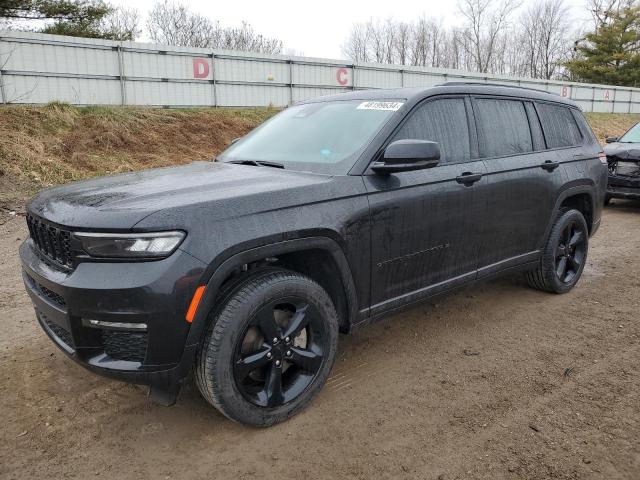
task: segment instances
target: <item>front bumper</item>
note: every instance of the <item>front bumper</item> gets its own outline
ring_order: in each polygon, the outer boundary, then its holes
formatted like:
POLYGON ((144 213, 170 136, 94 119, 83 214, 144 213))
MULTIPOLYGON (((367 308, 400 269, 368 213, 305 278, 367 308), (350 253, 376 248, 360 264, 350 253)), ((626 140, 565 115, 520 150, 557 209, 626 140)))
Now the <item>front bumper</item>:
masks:
POLYGON ((618 175, 608 175, 607 195, 612 198, 640 199, 640 177, 633 177, 618 175))
POLYGON ((20 248, 24 284, 35 308, 37 320, 45 332, 64 353, 79 364, 98 374, 124 381, 149 385, 161 390, 176 392, 191 368, 195 354, 195 345, 186 345, 190 326, 183 317, 204 268, 202 262, 179 250, 168 258, 160 261, 127 263, 82 262, 71 272, 63 271, 47 262, 38 251, 31 239, 27 239, 20 248), (99 328, 91 325, 91 320, 139 325, 146 324, 146 328, 126 329, 99 328))

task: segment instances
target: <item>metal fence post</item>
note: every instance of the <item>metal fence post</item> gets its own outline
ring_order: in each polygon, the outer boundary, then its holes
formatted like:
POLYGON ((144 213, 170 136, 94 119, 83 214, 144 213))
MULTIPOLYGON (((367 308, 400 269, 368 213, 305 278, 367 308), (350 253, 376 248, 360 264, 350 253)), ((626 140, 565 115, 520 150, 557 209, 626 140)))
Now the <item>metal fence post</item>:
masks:
POLYGON ((121 105, 124 106, 127 104, 126 93, 126 89, 124 72, 123 51, 122 42, 118 43, 117 52, 119 73, 121 92, 121 105))
POLYGON ((212 75, 211 79, 213 95, 213 108, 217 107, 217 92, 215 74, 216 74, 215 55, 215 53, 211 53, 211 69, 212 75))
POLYGON ((8 102, 7 101, 5 93, 5 87, 3 77, 2 70, 0 70, 0 99, 4 105, 8 102))
POLYGON ((289 64, 289 88, 290 98, 289 105, 293 105, 294 101, 294 94, 293 73, 293 60, 290 58, 288 62, 289 64))
POLYGON ((352 90, 355 90, 356 88, 356 67, 355 63, 353 64, 352 65, 352 74, 353 72, 352 79, 352 90))

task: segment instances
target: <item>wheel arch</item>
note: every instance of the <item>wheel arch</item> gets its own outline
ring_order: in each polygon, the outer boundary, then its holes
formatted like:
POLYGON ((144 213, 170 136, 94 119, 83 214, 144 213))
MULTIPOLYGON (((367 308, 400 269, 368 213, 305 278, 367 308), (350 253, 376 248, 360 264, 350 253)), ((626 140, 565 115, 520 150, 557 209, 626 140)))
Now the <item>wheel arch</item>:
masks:
POLYGON ((585 217, 590 235, 592 232, 596 201, 595 184, 591 181, 587 179, 579 183, 575 182, 567 185, 559 194, 557 198, 543 238, 545 242, 548 237, 555 222, 558 213, 567 207, 579 210, 585 217))
POLYGON ((226 255, 220 255, 208 267, 202 275, 200 285, 207 285, 192 323, 187 342, 189 346, 199 343, 208 325, 209 312, 228 290, 226 287, 233 288, 237 282, 251 275, 250 265, 260 265, 269 266, 275 258, 274 266, 292 270, 307 275, 321 285, 331 297, 338 311, 341 330, 348 331, 355 320, 358 310, 358 301, 354 281, 349 264, 343 251, 337 241, 326 236, 314 236, 274 242, 252 247, 226 255), (339 282, 331 281, 337 275, 339 282), (312 269, 319 266, 321 271, 312 269))

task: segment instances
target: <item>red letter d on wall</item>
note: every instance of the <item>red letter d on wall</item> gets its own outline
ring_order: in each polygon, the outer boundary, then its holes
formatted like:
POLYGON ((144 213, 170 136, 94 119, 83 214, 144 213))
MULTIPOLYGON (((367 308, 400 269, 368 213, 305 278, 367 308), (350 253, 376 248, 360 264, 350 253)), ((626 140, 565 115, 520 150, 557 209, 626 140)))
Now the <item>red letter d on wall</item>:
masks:
POLYGON ((193 75, 195 79, 207 78, 209 74, 209 63, 207 59, 201 58, 193 58, 193 75))

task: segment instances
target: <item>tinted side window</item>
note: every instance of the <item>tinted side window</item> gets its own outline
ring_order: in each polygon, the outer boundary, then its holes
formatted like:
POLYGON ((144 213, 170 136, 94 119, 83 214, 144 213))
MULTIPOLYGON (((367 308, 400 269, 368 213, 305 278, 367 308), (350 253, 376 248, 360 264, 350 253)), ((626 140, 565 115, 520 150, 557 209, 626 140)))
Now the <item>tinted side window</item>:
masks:
POLYGON ((556 148, 573 146, 582 144, 582 138, 575 120, 569 108, 557 105, 542 103, 538 103, 537 107, 544 132, 548 148, 556 148))
POLYGON ((394 140, 407 139, 416 139, 434 141, 439 144, 441 153, 441 164, 462 162, 470 160, 470 143, 465 104, 463 98, 448 98, 437 100, 429 101, 418 107, 410 116, 394 137, 394 140))
POLYGON ((596 137, 584 116, 582 112, 576 109, 572 109, 573 116, 577 123, 581 131, 583 138, 587 139, 587 143, 592 144, 597 144, 598 142, 596 137))
POLYGON ((529 152, 533 151, 532 139, 525 107, 521 101, 496 99, 475 99, 474 108, 480 150, 482 157, 490 157, 510 155, 529 152))

